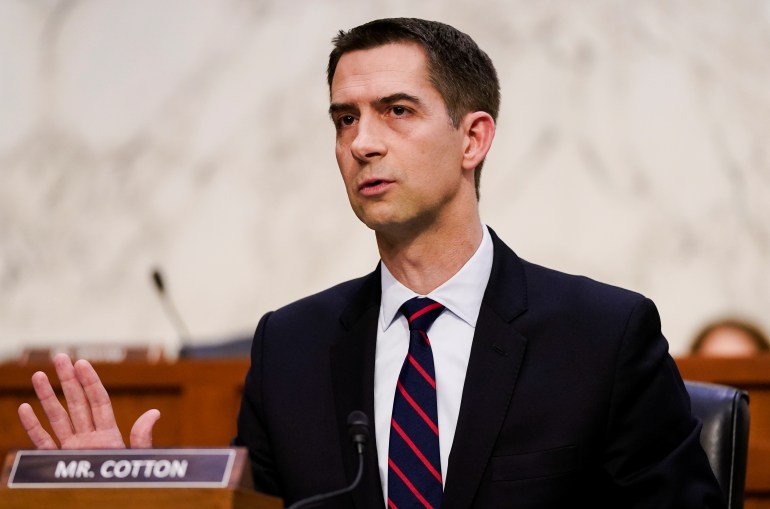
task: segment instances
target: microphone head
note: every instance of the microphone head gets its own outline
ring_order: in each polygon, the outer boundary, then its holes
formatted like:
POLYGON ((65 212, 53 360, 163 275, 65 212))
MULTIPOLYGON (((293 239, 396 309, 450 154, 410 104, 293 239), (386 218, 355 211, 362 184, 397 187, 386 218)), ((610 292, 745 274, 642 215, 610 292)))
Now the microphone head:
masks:
POLYGON ((347 419, 348 431, 352 441, 356 444, 365 444, 369 435, 369 426, 368 419, 365 413, 361 411, 355 410, 349 414, 347 419))
POLYGON ((164 293, 165 289, 163 279, 161 273, 159 269, 153 269, 152 273, 152 277, 154 284, 156 288, 159 293, 164 293))

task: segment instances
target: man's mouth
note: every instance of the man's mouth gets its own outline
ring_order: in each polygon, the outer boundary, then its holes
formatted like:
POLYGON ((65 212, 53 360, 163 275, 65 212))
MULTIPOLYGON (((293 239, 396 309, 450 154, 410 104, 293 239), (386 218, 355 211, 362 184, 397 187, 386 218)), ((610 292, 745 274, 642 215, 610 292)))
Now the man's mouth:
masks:
POLYGON ((385 184, 390 182, 382 179, 371 179, 365 181, 359 186, 359 190, 363 190, 368 188, 372 188, 385 184))

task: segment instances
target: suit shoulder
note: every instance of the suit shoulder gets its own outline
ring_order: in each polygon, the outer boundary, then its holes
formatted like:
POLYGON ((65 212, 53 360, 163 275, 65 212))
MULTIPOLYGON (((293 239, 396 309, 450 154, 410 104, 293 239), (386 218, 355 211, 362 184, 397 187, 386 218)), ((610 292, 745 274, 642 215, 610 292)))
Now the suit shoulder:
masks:
POLYGON ((589 312, 592 316, 595 312, 606 316, 607 311, 614 314, 626 313, 648 299, 640 293, 609 284, 600 282, 585 276, 571 274, 533 263, 521 258, 512 250, 490 229, 495 247, 495 259, 490 286, 493 290, 490 301, 508 303, 515 316, 520 309, 541 310, 550 313, 562 313, 589 312))
POLYGON ((580 306, 586 306, 599 309, 627 309, 637 307, 642 301, 649 300, 645 296, 635 291, 598 281, 586 276, 567 273, 522 260, 525 277, 527 282, 528 296, 530 301, 540 301, 544 299, 551 301, 560 301, 580 306))
POLYGON ((560 338, 569 337, 571 345, 579 349, 616 355, 616 347, 632 344, 639 348, 648 348, 652 345, 661 345, 661 351, 666 351, 667 345, 663 342, 650 340, 655 337, 662 339, 660 316, 656 307, 652 301, 640 293, 594 280, 585 276, 569 274, 523 261, 527 292, 527 312, 522 315, 518 323, 521 330, 547 344, 543 337, 549 334, 539 334, 535 331, 547 331, 560 341, 559 347, 566 348, 560 338))
POLYGON ((343 282, 319 292, 305 297, 281 307, 271 313, 271 320, 291 319, 295 320, 300 316, 338 316, 352 305, 358 303, 368 295, 372 286, 379 288, 379 270, 368 275, 343 282))

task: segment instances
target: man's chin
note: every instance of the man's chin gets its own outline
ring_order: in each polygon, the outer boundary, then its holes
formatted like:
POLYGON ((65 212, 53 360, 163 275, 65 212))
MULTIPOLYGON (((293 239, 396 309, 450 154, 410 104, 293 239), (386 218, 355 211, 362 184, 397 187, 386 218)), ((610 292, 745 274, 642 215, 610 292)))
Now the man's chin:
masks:
POLYGON ((411 210, 404 207, 395 211, 393 207, 376 207, 358 208, 354 210, 358 219, 370 229, 379 234, 389 235, 408 236, 414 232, 423 230, 427 224, 430 224, 430 216, 426 214, 416 215, 408 213, 411 210))
POLYGON ((381 210, 376 211, 360 209, 353 210, 354 211, 359 220, 372 230, 376 232, 381 231, 387 231, 398 226, 399 222, 397 218, 392 215, 394 214, 385 213, 385 211, 381 210))
POLYGON ((365 221, 361 219, 368 228, 374 231, 378 238, 385 239, 390 239, 391 242, 396 240, 403 241, 418 235, 422 232, 426 230, 424 222, 417 220, 397 220, 393 219, 388 221, 382 220, 374 220, 368 219, 365 221))
POLYGON ((384 220, 380 217, 375 219, 368 217, 363 218, 359 216, 359 219, 370 229, 376 233, 387 234, 394 234, 403 231, 404 225, 398 221, 388 220, 384 220))

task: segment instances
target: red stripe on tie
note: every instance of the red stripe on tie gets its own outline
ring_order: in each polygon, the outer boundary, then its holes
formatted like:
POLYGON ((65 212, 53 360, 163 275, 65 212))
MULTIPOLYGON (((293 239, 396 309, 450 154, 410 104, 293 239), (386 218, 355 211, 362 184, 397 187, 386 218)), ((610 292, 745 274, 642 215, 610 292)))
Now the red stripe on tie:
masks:
POLYGON ((427 335, 424 331, 420 330, 418 330, 418 332, 429 347, 430 345, 431 347, 431 343, 427 335))
POLYGON ((434 379, 430 375, 430 374, 426 372, 414 357, 410 354, 408 354, 408 358, 410 362, 432 387, 435 391, 436 387, 436 383, 434 379))
POLYGON ((388 465, 398 476, 415 496, 423 505, 427 509, 433 509, 429 502, 422 496, 416 488, 390 458, 388 458, 388 465))
POLYGON ((394 504, 390 498, 388 500, 388 505, 389 509, 398 509, 398 507, 394 504))
POLYGON ((435 302, 431 304, 414 313, 412 316, 408 317, 408 322, 412 323, 411 322, 420 316, 432 310, 443 306, 442 304, 435 302))
POLYGON ((425 466, 437 480, 440 484, 442 481, 441 474, 438 472, 428 459, 424 456, 416 445, 406 434, 403 429, 399 426, 395 420, 391 421, 392 426, 412 450, 425 466))
POLYGON ((430 418, 411 397, 407 392, 399 380, 396 385, 398 389, 407 401, 433 431, 438 436, 438 430, 437 426, 430 418))

